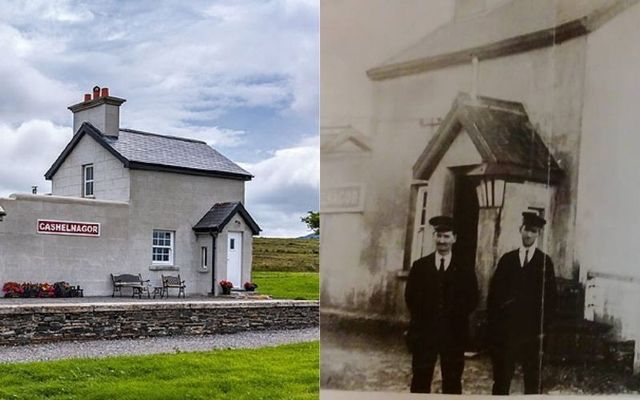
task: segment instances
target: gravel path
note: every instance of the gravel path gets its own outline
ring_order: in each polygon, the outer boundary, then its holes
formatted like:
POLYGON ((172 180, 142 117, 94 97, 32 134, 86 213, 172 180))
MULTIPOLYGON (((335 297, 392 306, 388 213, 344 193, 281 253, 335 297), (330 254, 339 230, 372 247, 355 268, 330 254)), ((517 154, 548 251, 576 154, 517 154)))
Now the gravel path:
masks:
POLYGON ((0 363, 41 361, 72 358, 95 358, 126 355, 137 355, 211 350, 216 349, 243 348, 255 348, 301 342, 319 340, 319 328, 309 328, 296 330, 282 330, 199 336, 185 336, 137 339, 125 339, 119 340, 64 342, 19 346, 6 346, 0 347, 0 363))

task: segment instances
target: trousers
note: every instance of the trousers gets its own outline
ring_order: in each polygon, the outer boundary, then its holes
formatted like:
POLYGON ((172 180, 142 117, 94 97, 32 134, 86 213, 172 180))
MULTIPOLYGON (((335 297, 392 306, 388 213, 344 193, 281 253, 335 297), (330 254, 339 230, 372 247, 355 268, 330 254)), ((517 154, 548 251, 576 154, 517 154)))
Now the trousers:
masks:
POLYGON ((440 361, 442 377, 442 393, 447 394, 461 394, 462 390, 461 379, 464 366, 464 352, 463 348, 453 348, 441 346, 437 346, 429 349, 422 349, 413 353, 412 364, 412 371, 413 373, 410 390, 413 393, 430 393, 434 370, 438 356, 440 357, 440 361))
POLYGON ((540 342, 536 340, 532 340, 521 343, 505 345, 505 346, 493 350, 491 355, 493 370, 493 380, 492 395, 508 395, 516 364, 521 364, 524 377, 524 394, 542 394, 541 370, 542 360, 540 352, 540 342))

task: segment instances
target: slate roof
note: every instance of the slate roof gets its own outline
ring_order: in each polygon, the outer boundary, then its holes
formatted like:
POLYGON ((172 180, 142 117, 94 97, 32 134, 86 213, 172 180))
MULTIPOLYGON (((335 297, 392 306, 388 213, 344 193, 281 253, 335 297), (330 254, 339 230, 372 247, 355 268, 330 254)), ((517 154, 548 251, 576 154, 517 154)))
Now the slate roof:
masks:
POLYGON ((128 129, 120 129, 118 138, 104 135, 90 123, 85 122, 45 175, 46 179, 51 179, 66 158, 84 135, 90 136, 122 162, 126 168, 164 171, 198 175, 217 176, 245 180, 250 180, 252 175, 202 141, 177 137, 156 134, 128 129))
POLYGON ((461 129, 465 130, 478 151, 483 161, 482 168, 470 172, 474 174, 490 175, 544 182, 556 182, 562 176, 562 170, 538 133, 530 122, 524 106, 520 103, 485 97, 471 99, 469 95, 461 93, 454 102, 453 106, 441 124, 438 130, 414 166, 414 176, 421 179, 428 179, 445 153, 461 129))
POLYGON ((415 44, 367 72, 368 76, 374 80, 388 79, 400 76, 414 74, 458 64, 470 63, 473 57, 484 60, 552 45, 593 32, 609 20, 639 0, 613 0, 565 1, 549 0, 513 0, 504 3, 488 11, 471 17, 454 19, 429 34, 415 44))
POLYGON ((240 214, 255 235, 260 233, 261 229, 249 214, 240 202, 226 202, 224 203, 218 203, 213 206, 192 229, 196 232, 220 232, 237 212, 240 214))

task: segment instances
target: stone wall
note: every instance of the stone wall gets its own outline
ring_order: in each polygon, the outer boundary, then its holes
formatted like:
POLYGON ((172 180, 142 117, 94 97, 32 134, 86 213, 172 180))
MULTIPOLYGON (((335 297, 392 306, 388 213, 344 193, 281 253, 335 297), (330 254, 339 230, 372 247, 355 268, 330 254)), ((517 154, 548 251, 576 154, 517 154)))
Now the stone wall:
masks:
POLYGON ((209 301, 195 303, 179 302, 171 302, 83 304, 7 305, 0 307, 0 345, 19 345, 57 341, 135 338, 183 335, 225 334, 246 331, 299 329, 319 326, 319 314, 318 301, 243 301, 231 302, 209 301))

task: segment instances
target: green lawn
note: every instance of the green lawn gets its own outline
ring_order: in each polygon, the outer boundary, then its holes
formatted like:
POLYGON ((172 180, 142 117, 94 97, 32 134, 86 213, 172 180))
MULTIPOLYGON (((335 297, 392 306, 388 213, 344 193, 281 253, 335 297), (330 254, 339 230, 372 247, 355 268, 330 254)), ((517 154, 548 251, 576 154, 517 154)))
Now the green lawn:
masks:
POLYGON ((258 291, 263 294, 267 294, 277 299, 294 299, 315 300, 319 299, 319 274, 316 272, 278 272, 256 271, 253 274, 252 280, 258 285, 258 291))
POLYGON ((143 356, 118 357, 102 359, 70 360, 17 364, 0 364, 0 399, 120 399, 124 400, 165 399, 265 399, 317 399, 319 391, 319 342, 311 342, 276 347, 246 350, 222 350, 206 352, 143 356))
POLYGON ((319 264, 319 239, 292 239, 255 237, 253 240, 253 271, 260 271, 318 272, 319 264))
POLYGON ((318 272, 319 260, 318 256, 319 248, 319 239, 295 239, 265 238, 255 237, 253 243, 253 267, 252 280, 259 285, 258 291, 263 294, 267 294, 278 299, 294 299, 317 300, 319 296, 319 276, 318 272))

